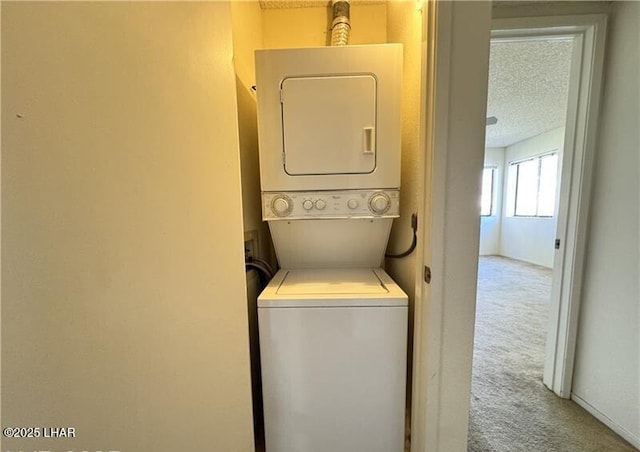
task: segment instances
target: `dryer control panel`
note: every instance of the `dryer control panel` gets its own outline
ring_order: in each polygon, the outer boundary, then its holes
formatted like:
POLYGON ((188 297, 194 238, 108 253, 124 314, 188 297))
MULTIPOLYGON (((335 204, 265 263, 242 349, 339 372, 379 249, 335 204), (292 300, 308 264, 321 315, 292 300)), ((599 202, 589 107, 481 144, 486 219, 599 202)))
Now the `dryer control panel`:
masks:
POLYGON ((399 216, 399 190, 382 190, 351 190, 329 191, 263 192, 262 196, 263 212, 263 220, 269 221, 276 220, 319 219, 382 218, 395 218, 399 216))

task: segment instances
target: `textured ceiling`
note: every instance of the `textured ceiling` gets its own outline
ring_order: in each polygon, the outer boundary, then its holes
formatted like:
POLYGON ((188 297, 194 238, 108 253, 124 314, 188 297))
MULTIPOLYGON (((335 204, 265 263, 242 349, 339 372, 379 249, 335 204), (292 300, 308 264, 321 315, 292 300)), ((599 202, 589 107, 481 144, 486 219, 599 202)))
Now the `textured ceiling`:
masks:
POLYGON ((504 147, 561 126, 565 124, 565 119, 572 47, 572 40, 555 40, 501 41, 495 40, 491 44, 487 117, 494 116, 498 119, 497 124, 486 127, 486 147, 504 147))

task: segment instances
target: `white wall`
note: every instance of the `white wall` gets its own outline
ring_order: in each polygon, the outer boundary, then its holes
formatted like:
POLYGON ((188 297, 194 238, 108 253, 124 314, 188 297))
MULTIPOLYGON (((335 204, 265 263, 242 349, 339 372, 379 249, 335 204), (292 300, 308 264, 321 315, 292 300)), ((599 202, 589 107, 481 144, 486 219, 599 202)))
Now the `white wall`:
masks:
POLYGON ((479 255, 497 255, 500 251, 500 245, 502 214, 503 185, 504 177, 504 168, 505 148, 485 148, 484 167, 490 167, 495 168, 494 176, 493 203, 492 215, 488 216, 481 216, 480 236, 479 255))
MULTIPOLYGON (((553 267, 554 249, 554 243, 556 231, 559 190, 556 190, 556 203, 554 216, 550 218, 506 216, 507 206, 503 204, 503 213, 500 242, 500 255, 528 262, 547 267, 553 267)), ((506 178, 510 162, 521 160, 536 155, 557 151, 559 164, 557 186, 560 186, 560 167, 564 144, 564 127, 560 127, 523 141, 512 145, 506 148, 504 164, 506 178)), ((503 199, 507 200, 506 183, 503 193, 503 199)))
POLYGON ((253 450, 236 108, 229 7, 228 3, 16 2, 2 4, 2 411, 4 426, 75 426, 77 439, 3 440, 3 447, 13 450, 61 450, 182 451, 210 450, 247 452, 253 450))
POLYGON ((573 385, 573 397, 601 418, 608 419, 618 432, 640 448, 640 366, 639 307, 640 303, 639 278, 639 148, 639 54, 640 2, 614 2, 610 31, 599 137, 594 172, 590 227, 589 231, 573 385))

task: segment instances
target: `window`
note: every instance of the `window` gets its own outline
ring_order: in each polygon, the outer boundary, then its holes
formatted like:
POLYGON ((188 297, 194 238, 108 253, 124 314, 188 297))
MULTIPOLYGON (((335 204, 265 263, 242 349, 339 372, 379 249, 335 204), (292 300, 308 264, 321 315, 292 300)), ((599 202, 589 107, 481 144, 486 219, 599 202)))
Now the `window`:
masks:
POLYGON ((555 206, 558 157, 557 152, 509 164, 509 171, 507 193, 508 216, 522 216, 553 217, 555 206))
POLYGON ((493 213, 493 196, 494 188, 495 168, 491 167, 485 167, 483 170, 482 188, 481 197, 481 216, 491 216, 493 213))

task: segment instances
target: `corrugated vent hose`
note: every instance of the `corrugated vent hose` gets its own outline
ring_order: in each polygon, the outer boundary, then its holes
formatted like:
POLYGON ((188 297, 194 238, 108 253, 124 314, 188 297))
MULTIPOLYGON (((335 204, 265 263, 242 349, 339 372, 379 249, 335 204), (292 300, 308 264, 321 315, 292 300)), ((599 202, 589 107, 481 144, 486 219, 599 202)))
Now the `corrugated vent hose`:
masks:
POLYGON ((351 26, 350 25, 350 4, 348 0, 332 0, 333 20, 331 26, 331 46, 343 46, 348 44, 351 26))

